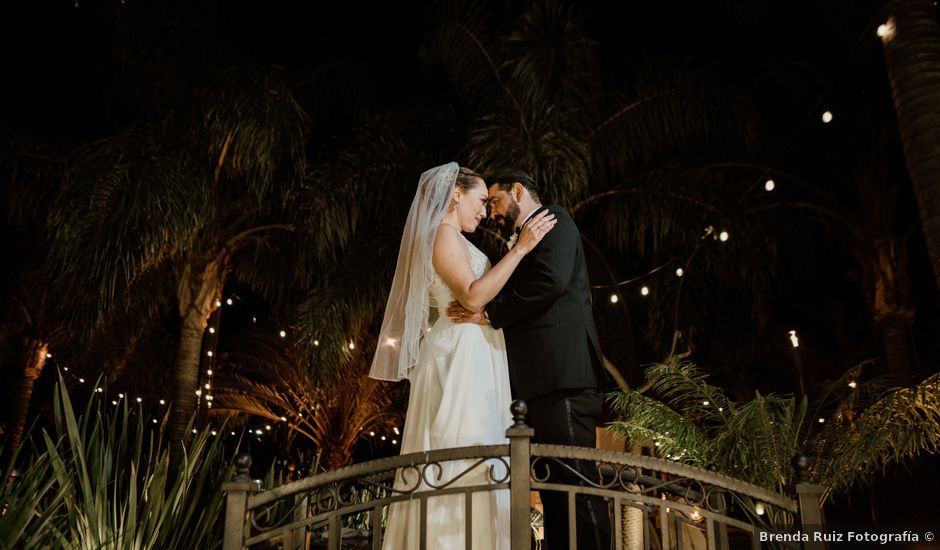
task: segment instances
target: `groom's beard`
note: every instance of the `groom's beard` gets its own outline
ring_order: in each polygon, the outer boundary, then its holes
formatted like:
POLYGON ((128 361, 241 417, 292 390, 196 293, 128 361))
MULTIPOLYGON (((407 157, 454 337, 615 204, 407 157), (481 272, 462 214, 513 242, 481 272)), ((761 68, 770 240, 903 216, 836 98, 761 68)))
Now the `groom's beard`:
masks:
POLYGON ((513 234, 515 230, 515 226, 520 214, 519 204, 510 198, 511 202, 505 215, 497 215, 496 219, 497 225, 505 238, 507 238, 513 234))

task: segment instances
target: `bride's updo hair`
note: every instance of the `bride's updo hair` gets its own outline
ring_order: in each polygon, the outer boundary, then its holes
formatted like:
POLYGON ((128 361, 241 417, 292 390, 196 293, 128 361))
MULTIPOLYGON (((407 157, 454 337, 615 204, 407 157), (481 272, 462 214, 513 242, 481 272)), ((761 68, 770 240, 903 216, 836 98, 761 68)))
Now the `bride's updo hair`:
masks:
POLYGON ((465 192, 466 192, 476 187, 483 182, 485 187, 485 181, 482 176, 471 169, 466 167, 460 167, 458 173, 455 186, 465 192))

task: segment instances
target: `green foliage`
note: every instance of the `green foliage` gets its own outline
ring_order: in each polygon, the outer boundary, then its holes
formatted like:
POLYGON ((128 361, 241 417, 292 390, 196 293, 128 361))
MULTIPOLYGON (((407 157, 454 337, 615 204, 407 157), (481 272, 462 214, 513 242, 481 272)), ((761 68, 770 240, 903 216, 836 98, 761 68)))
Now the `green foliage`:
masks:
POLYGON ((864 384, 840 399, 832 399, 828 393, 814 408, 829 411, 826 416, 810 415, 808 401, 790 396, 756 394, 750 402, 738 403, 729 400, 721 389, 707 383, 707 376, 690 362, 678 360, 668 364, 653 365, 646 370, 653 398, 635 391, 614 393, 610 398, 621 419, 609 424, 608 430, 625 438, 631 448, 652 442, 655 455, 704 467, 713 464, 724 474, 782 493, 791 481, 791 460, 797 453, 806 452, 815 459, 814 476, 829 491, 843 491, 889 465, 923 453, 936 453, 940 448, 940 373, 917 386, 880 392, 867 390, 866 385, 879 386, 879 380, 864 384))
POLYGON ((142 411, 133 409, 126 403, 111 413, 98 397, 92 397, 83 414, 77 414, 61 381, 55 395, 55 425, 51 432, 44 431, 41 439, 45 452, 34 451, 18 480, 5 483, 0 494, 0 504, 6 510, 0 518, 0 547, 9 548, 113 549, 118 550, 217 548, 221 543, 220 518, 224 505, 221 483, 231 477, 232 469, 224 460, 221 440, 205 432, 191 437, 182 445, 182 459, 172 460, 164 432, 166 420, 152 428, 143 424, 142 411))

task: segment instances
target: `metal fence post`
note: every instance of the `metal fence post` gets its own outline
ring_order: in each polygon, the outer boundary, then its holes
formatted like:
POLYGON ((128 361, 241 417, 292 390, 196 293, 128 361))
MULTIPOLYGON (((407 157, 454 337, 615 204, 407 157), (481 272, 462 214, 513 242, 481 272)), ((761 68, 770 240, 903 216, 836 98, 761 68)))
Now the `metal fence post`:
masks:
POLYGON ((511 515, 510 519, 511 537, 511 550, 531 550, 531 531, 530 508, 531 504, 530 487, 530 443, 535 430, 525 424, 525 417, 527 410, 527 404, 521 400, 515 400, 510 407, 513 417, 514 424, 508 428, 506 434, 510 441, 510 471, 511 515))
POLYGON ((223 483, 223 489, 226 493, 225 519, 223 539, 223 550, 240 550, 244 549, 244 543, 247 502, 249 496, 253 491, 254 485, 249 478, 249 471, 252 461, 250 454, 244 451, 235 457, 236 472, 232 481, 223 483))
MULTIPOLYGON (((796 455, 791 462, 796 474, 794 489, 797 495, 802 532, 807 533, 813 530, 821 529, 823 522, 821 504, 821 498, 824 491, 823 486, 812 482, 810 475, 810 468, 813 462, 807 455, 796 455), (812 529, 807 528, 812 525, 812 529)), ((810 541, 804 543, 805 550, 821 550, 827 547, 826 543, 814 541, 810 534, 810 541)))

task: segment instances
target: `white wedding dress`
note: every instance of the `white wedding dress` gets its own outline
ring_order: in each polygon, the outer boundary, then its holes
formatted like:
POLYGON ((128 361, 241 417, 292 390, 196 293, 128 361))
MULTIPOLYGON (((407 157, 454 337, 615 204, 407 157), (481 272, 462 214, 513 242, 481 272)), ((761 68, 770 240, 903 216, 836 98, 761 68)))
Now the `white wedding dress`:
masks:
MULTIPOLYGON (((409 374, 411 385, 409 402, 402 438, 401 454, 447 448, 508 443, 504 432, 512 424, 510 409, 511 397, 505 341, 501 330, 475 324, 454 324, 444 313, 454 295, 435 271, 429 290, 432 307, 437 307, 438 316, 421 344, 417 364, 409 374)), ((474 492, 472 499, 472 549, 477 550, 509 550, 509 524, 510 514, 508 490, 474 492)), ((427 549, 432 550, 465 549, 465 497, 461 494, 427 498, 427 549)), ((383 546, 386 550, 410 550, 419 548, 420 526, 420 505, 418 499, 391 505, 383 546)), ((424 476, 436 486, 442 485, 467 470, 475 460, 443 462, 440 481, 436 479, 438 471, 432 467, 424 476)), ((489 462, 478 466, 449 487, 493 484, 487 473, 489 462)), ((463 236, 470 252, 472 270, 478 279, 491 267, 487 257, 463 236)), ((397 488, 417 486, 417 472, 407 469, 398 472, 395 483, 397 488)), ((496 477, 509 476, 504 466, 496 462, 496 477)), ((424 482, 419 490, 429 490, 424 482)))

